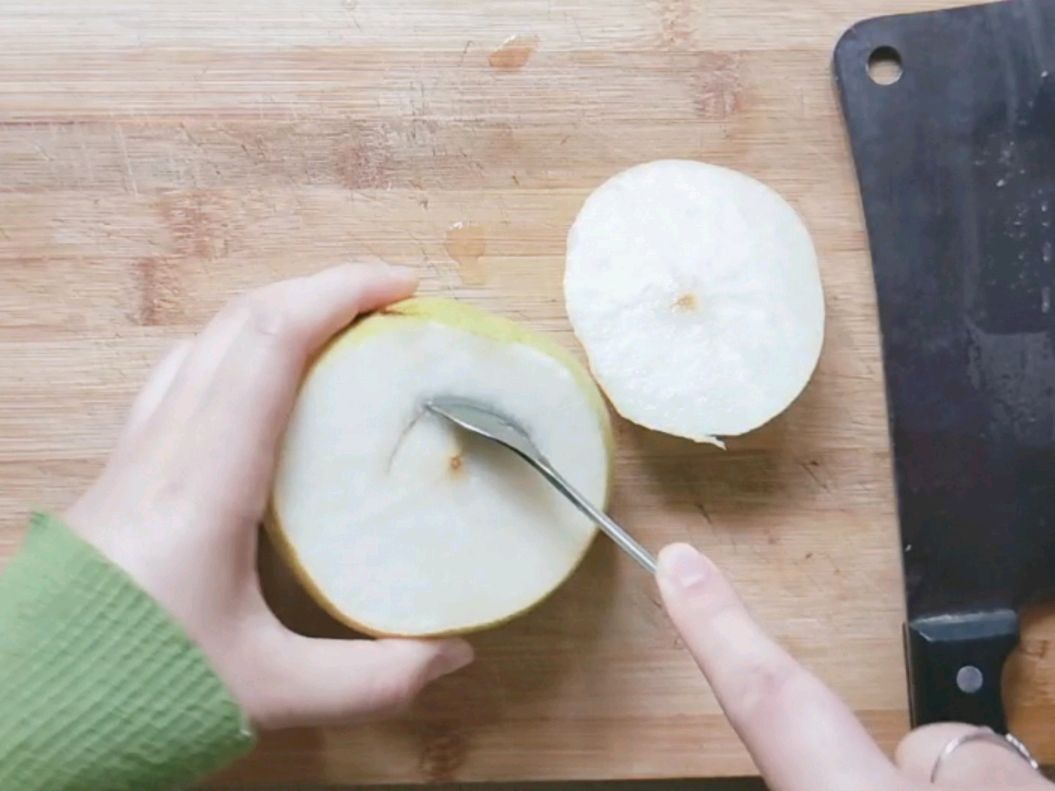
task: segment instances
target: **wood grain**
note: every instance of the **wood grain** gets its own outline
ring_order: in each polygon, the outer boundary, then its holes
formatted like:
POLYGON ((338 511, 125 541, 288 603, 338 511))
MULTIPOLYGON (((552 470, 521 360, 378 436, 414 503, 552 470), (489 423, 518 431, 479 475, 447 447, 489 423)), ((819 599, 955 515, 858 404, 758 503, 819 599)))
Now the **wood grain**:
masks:
MULTIPOLYGON (((908 727, 901 647, 902 596, 873 291, 857 191, 828 67, 837 36, 859 17, 936 7, 927 0, 707 0, 503 0, 492 2, 405 0, 187 0, 179 4, 119 1, 33 3, 13 0, 0 11, 0 456, 0 557, 13 552, 30 507, 63 508, 95 474, 149 365, 173 339, 194 331, 225 299, 249 286, 351 258, 382 259, 418 267, 425 292, 449 294, 525 321, 579 353, 564 314, 560 288, 565 232, 587 192, 621 167, 659 157, 697 158, 742 169, 774 185, 802 212, 819 249, 829 314, 825 350, 813 384, 786 415, 720 453, 620 424, 615 515, 651 546, 686 539, 706 550, 727 570, 764 624, 847 700, 888 750, 908 727), (447 232, 457 222, 480 229, 483 248, 468 267, 448 255, 447 232), (491 55, 513 35, 533 48, 512 58, 491 55)), ((607 544, 598 543, 582 571, 542 607, 511 625, 473 638, 481 658, 473 668, 434 687, 406 719, 380 726, 276 734, 222 779, 226 786, 473 780, 718 776, 752 773, 753 767, 663 615, 651 585, 607 544)), ((1039 612, 1028 619, 1023 645, 1008 672, 1015 729, 1047 760, 1055 760, 1055 620, 1039 612)), ((265 558, 271 595, 283 616, 309 631, 330 629, 265 558)))

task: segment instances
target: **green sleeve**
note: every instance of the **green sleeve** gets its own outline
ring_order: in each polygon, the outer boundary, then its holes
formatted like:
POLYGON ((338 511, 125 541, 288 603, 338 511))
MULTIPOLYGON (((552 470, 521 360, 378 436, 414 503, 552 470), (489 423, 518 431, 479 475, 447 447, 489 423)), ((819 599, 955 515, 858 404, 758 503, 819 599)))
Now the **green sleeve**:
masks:
POLYGON ((34 516, 25 544, 0 577, 0 791, 142 790, 185 786, 249 750, 254 740, 244 715, 202 653, 160 607, 125 574, 53 517, 34 516))

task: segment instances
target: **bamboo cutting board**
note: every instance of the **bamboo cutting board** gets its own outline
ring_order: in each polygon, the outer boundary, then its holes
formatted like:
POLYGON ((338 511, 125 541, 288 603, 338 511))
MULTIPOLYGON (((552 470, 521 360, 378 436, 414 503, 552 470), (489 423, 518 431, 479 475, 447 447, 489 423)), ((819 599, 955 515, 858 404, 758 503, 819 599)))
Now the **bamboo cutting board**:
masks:
MULTIPOLYGON (((579 353, 564 314, 560 287, 565 233, 585 195, 605 177, 633 163, 660 157, 697 158, 745 170, 775 186, 801 211, 818 244, 829 314, 826 346, 814 383, 785 416, 720 452, 620 424, 614 515, 651 547, 685 539, 708 551, 734 580, 765 626, 847 699, 883 746, 892 748, 907 723, 901 643, 902 595, 871 273, 852 168, 828 74, 831 49, 842 30, 861 16, 934 7, 928 0, 812 0, 501 1, 342 0, 32 3, 14 0, 0 12, 0 556, 15 550, 30 507, 63 508, 95 474, 148 367, 172 339, 192 332, 229 297, 247 287, 348 259, 382 259, 417 267, 426 293, 446 293, 527 322, 579 353)), ((753 767, 660 610, 652 583, 602 541, 576 576, 541 608, 505 627, 475 637, 477 665, 431 689, 405 719, 380 726, 274 734, 224 779, 234 785, 736 775, 753 767)), ((1055 620, 1037 615, 1010 670, 1012 726, 1044 759, 1055 760, 1055 654, 1055 620)), ((270 572, 272 595, 284 616, 308 630, 327 628, 270 572)))

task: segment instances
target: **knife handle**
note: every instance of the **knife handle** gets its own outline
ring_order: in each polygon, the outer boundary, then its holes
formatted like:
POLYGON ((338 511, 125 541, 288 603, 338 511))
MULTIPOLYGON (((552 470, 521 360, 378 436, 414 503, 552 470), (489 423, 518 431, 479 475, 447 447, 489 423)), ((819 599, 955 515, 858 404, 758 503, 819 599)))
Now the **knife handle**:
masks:
POLYGON ((957 721, 986 726, 1001 734, 1007 733, 1007 720, 1002 700, 1001 679, 1005 660, 1019 642, 1019 626, 1017 612, 1007 609, 940 616, 917 619, 906 624, 905 634, 910 700, 911 721, 914 727, 934 722, 957 721))

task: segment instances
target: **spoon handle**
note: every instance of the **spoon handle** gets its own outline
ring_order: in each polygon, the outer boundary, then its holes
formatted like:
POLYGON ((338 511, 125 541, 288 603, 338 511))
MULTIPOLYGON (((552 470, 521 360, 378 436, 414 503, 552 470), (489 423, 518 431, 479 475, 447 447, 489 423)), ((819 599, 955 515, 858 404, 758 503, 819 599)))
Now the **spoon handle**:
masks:
POLYGON ((581 494, 559 473, 545 459, 529 458, 528 461, 560 492, 583 513, 595 522, 597 526, 649 573, 654 575, 656 571, 656 561, 650 553, 622 528, 581 494))

